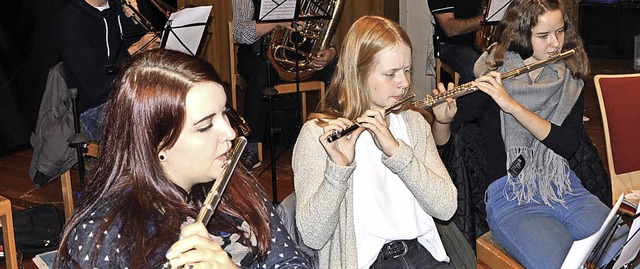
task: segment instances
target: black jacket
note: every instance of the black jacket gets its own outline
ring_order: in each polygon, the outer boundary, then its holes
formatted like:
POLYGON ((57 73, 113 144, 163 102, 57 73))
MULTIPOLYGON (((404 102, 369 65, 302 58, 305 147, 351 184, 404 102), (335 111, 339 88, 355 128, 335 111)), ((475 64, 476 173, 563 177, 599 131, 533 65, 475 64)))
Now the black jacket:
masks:
POLYGON ((110 86, 115 76, 113 72, 109 72, 107 69, 119 63, 128 56, 127 48, 137 40, 145 31, 139 26, 135 26, 132 20, 124 15, 122 8, 116 1, 109 1, 109 9, 100 11, 83 0, 75 0, 60 13, 58 18, 56 28, 57 46, 61 53, 67 76, 67 83, 70 88, 79 88, 79 113, 105 102, 109 96, 110 86))

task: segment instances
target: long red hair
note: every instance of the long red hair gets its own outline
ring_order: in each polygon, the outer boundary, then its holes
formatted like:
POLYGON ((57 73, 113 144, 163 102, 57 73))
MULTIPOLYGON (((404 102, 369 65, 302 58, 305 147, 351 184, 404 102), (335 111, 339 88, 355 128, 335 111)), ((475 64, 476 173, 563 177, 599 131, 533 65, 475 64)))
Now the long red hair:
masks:
MULTIPOLYGON (((118 243, 123 245, 109 247, 132 250, 121 255, 129 255, 129 268, 159 268, 163 260, 149 261, 159 250, 166 249, 177 240, 181 225, 189 216, 196 218, 199 207, 213 183, 195 185, 189 194, 169 180, 157 157, 160 150, 174 146, 185 122, 185 102, 188 91, 197 83, 208 81, 223 84, 218 75, 211 65, 204 60, 175 51, 158 49, 136 55, 125 64, 114 85, 114 91, 107 106, 102 132, 101 151, 96 169, 84 191, 79 206, 67 224, 61 240, 56 263, 70 260, 68 253, 69 234, 77 226, 81 224, 102 204, 114 204, 113 209, 108 212, 102 229, 121 223, 123 228, 118 231, 123 238, 131 238, 118 243)), ((248 223, 258 243, 259 252, 254 254, 264 258, 270 246, 269 214, 255 179, 243 169, 236 169, 216 213, 236 217, 248 223)), ((223 217, 218 218, 214 215, 214 220, 208 224, 208 228, 228 232, 240 232, 234 223, 223 217)), ((251 234, 243 234, 245 242, 249 242, 251 234)), ((94 250, 92 260, 96 259, 94 250)), ((98 238, 99 245, 103 238, 98 238)))

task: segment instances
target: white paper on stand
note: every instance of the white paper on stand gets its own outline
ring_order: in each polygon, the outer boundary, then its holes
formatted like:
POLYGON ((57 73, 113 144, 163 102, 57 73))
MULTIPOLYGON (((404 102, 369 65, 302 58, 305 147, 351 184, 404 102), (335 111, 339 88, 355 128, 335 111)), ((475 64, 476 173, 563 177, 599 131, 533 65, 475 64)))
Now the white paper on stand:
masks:
MULTIPOLYGON (((614 265, 612 269, 617 269, 632 261, 637 255, 640 250, 640 218, 636 218, 633 222, 628 236, 626 244, 622 250, 620 256, 614 265)), ((640 214, 640 206, 636 209, 636 214, 640 214)))
POLYGON ((501 21, 508 6, 512 0, 490 0, 489 3, 488 10, 485 14, 485 21, 488 22, 497 22, 501 21))
POLYGON ((206 24, 208 20, 212 7, 213 6, 197 6, 199 7, 186 8, 173 13, 171 15, 168 20, 172 32, 165 33, 166 41, 164 48, 180 51, 189 54, 193 55, 197 53, 206 28, 206 24), (187 26, 193 24, 202 24, 200 25, 187 26))
POLYGON ((575 241, 569 251, 561 268, 564 269, 574 269, 579 268, 583 265, 596 244, 616 214, 621 203, 622 203, 623 195, 620 196, 607 217, 600 229, 594 234, 588 237, 581 240, 575 241))
POLYGON ((290 20, 294 18, 296 10, 297 0, 279 0, 277 1, 273 0, 270 1, 261 1, 261 4, 259 14, 259 21, 269 21, 286 20, 290 20))

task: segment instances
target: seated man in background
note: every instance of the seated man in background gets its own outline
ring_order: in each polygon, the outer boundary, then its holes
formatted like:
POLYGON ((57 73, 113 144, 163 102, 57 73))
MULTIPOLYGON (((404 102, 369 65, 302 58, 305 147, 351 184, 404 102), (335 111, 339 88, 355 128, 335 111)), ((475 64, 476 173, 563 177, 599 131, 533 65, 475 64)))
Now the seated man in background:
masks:
POLYGON ((435 35, 439 38, 433 42, 439 42, 433 45, 439 48, 439 57, 442 62, 448 65, 461 76, 461 83, 465 83, 475 79, 473 71, 474 65, 480 54, 474 47, 475 33, 479 29, 484 18, 481 6, 481 0, 428 0, 428 4, 431 12, 435 20, 435 35))
MULTIPOLYGON (((100 0, 74 0, 62 11, 58 17, 56 28, 57 44, 65 67, 66 81, 69 87, 78 89, 78 112, 82 114, 89 109, 97 107, 106 102, 111 91, 111 85, 115 77, 119 64, 125 59, 136 52, 159 47, 159 40, 154 33, 149 33, 130 18, 133 12, 129 7, 123 7, 118 1, 100 0)), ((102 121, 102 109, 97 109, 94 113, 90 113, 89 120, 82 120, 86 125, 88 137, 94 140, 99 140, 99 127, 102 121)), ((137 1, 131 0, 131 5, 137 9, 137 1)))

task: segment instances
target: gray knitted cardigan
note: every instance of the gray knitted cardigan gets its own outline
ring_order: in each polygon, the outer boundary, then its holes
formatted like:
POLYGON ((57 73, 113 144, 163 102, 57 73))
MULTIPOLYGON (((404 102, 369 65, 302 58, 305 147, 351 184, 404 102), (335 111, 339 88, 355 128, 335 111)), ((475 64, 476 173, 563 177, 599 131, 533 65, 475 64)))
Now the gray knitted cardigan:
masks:
MULTIPOLYGON (((313 121, 309 121, 303 126, 294 148, 292 161, 296 196, 296 222, 304 243, 313 249, 319 249, 320 268, 357 268, 357 254, 353 215, 353 203, 352 174, 358 165, 354 163, 350 166, 338 166, 329 159, 319 140, 319 136, 323 133, 322 128, 313 121)), ((413 194, 426 213, 437 219, 447 220, 453 216, 457 207, 457 191, 449 175, 438 154, 429 125, 419 113, 412 111, 400 112, 406 123, 411 142, 399 140, 400 146, 396 154, 388 158, 381 152, 382 162, 402 180, 413 194)))

